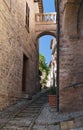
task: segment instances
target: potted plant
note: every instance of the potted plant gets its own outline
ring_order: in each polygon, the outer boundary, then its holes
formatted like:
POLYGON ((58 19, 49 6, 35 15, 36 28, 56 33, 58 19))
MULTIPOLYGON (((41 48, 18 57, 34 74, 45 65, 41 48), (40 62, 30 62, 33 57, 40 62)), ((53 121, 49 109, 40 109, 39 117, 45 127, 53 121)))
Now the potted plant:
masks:
POLYGON ((49 97, 49 105, 52 107, 56 107, 56 87, 54 86, 53 85, 50 89, 48 97, 49 97))

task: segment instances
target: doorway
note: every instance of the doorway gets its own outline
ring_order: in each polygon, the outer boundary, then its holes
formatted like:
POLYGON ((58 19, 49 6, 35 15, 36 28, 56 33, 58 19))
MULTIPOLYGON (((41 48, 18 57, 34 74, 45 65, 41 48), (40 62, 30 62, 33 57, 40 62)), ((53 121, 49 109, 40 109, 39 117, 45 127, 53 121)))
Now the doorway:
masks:
POLYGON ((23 66, 22 79, 22 92, 25 93, 27 88, 27 82, 28 76, 29 64, 29 60, 24 54, 23 57, 23 66))

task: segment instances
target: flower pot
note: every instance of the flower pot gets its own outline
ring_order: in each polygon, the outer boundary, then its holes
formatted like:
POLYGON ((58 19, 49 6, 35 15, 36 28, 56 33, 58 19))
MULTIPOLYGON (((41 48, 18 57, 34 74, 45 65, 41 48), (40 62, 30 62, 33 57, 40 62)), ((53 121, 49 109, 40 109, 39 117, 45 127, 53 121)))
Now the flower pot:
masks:
POLYGON ((47 96, 49 97, 49 105, 52 107, 56 107, 56 95, 51 95, 47 96))

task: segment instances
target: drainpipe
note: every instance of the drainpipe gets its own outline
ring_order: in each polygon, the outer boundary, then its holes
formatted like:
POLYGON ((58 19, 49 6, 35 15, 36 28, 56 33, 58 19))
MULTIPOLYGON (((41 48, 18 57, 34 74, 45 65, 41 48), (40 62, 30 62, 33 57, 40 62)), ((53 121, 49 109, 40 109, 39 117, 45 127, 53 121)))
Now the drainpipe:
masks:
POLYGON ((56 87, 57 91, 56 89, 57 93, 57 112, 59 112, 59 53, 60 39, 60 19, 59 6, 59 0, 56 0, 56 4, 57 8, 56 6, 57 10, 56 8, 57 12, 57 89, 56 87))

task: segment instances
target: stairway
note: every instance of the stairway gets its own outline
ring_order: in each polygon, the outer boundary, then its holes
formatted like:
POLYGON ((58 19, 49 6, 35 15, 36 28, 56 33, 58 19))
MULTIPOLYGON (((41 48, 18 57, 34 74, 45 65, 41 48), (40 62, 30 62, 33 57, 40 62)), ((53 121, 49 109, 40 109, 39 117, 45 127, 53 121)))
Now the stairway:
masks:
MULTIPOLYGON (((79 116, 73 116, 67 115, 67 116, 63 114, 57 113, 55 107, 54 109, 50 109, 50 107, 48 103, 48 93, 49 92, 45 93, 40 96, 39 96, 29 104, 27 99, 25 103, 19 103, 19 104, 15 106, 15 111, 13 105, 12 108, 7 110, 1 114, 0 115, 0 130, 83 130, 83 117, 80 112, 79 116), (41 117, 42 118, 42 122, 40 118, 37 117, 41 117), (44 109, 43 108, 42 110, 43 106, 45 106, 44 109), (17 113, 18 109, 20 109, 19 112, 18 111, 17 113), (70 118, 71 116, 72 118, 72 119, 70 118), (41 115, 43 116, 38 116, 41 115), (39 119, 39 123, 38 121, 39 119), (24 104, 26 105, 23 105, 24 104)), ((75 115, 75 113, 71 113, 74 115, 75 115)))
POLYGON ((38 116, 41 111, 41 110, 43 106, 48 100, 48 93, 46 93, 40 97, 36 100, 34 101, 29 105, 28 105, 22 110, 13 117, 13 119, 9 120, 7 124, 7 121, 6 124, 1 128, 0 129, 1 130, 30 130, 35 120, 38 116))

